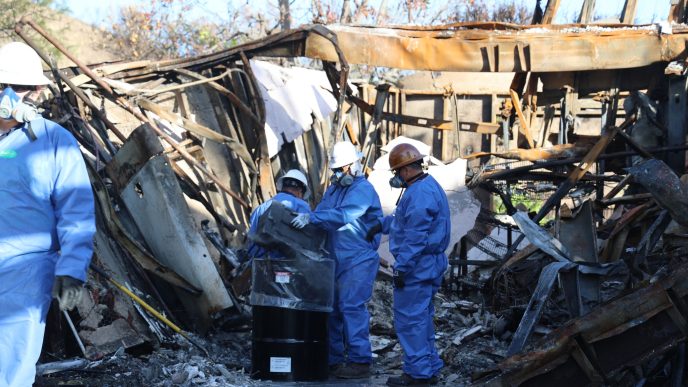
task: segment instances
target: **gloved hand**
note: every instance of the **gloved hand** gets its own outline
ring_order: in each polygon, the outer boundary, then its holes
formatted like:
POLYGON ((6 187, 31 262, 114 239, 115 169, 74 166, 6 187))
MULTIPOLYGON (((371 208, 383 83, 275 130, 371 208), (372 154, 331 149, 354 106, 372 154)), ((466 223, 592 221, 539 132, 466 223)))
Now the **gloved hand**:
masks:
POLYGON ((366 241, 371 242, 377 234, 381 232, 382 228, 382 225, 380 221, 376 221, 376 222, 368 231, 366 235, 366 241))
POLYGON ((70 276, 56 276, 52 291, 52 296, 58 300, 60 309, 64 311, 72 310, 79 302, 83 294, 82 290, 83 286, 83 282, 70 276))
POLYGON ((306 213, 299 213, 291 222, 291 226, 298 229, 302 229, 303 228, 310 223, 310 214, 306 213))
POLYGON ((248 253, 248 250, 244 248, 243 248, 236 250, 236 255, 240 263, 242 263, 246 262, 251 258, 248 253))
POLYGON ((400 272, 395 270, 394 272, 393 279, 393 285, 395 289, 400 289, 404 288, 405 284, 405 274, 404 272, 400 272))

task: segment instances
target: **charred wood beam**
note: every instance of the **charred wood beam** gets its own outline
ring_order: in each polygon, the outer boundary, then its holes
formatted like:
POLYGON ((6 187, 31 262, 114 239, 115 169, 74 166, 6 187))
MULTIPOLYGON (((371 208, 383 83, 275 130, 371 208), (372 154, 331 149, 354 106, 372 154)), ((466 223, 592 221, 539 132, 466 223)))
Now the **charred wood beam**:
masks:
MULTIPOLYGON (((533 165, 524 166, 506 170, 501 170, 487 171, 472 177, 468 182, 469 187, 474 187, 487 180, 499 180, 516 178, 521 174, 532 170, 544 168, 547 169, 555 167, 577 163, 581 161, 580 157, 561 160, 554 160, 534 163, 533 165)), ((651 153, 674 152, 684 151, 688 149, 688 145, 652 148, 647 150, 651 153)), ((597 160, 604 160, 636 155, 637 153, 633 151, 625 151, 606 154, 601 155, 597 160)))
MULTIPOLYGON (((242 50, 239 54, 247 76, 251 92, 250 97, 256 110, 259 121, 259 126, 254 127, 254 131, 258 139, 260 159, 257 162, 259 171, 260 187, 263 198, 271 197, 272 192, 276 193, 276 188, 265 135, 265 127, 266 115, 265 106, 259 90, 258 82, 250 64, 248 57, 242 50)), ((252 191, 257 181, 251 181, 252 191)))
POLYGON ((383 111, 389 95, 390 84, 381 84, 376 87, 376 95, 373 113, 368 123, 362 148, 361 149, 365 152, 363 161, 363 165, 367 166, 370 159, 373 155, 373 149, 377 144, 379 137, 379 127, 381 120, 383 111))
POLYGON ((652 158, 654 157, 651 153, 644 149, 644 147, 639 144, 624 131, 619 131, 619 133, 618 133, 631 148, 640 155, 646 158, 652 158))
POLYGON ((671 2, 671 6, 668 17, 668 21, 673 22, 678 24, 686 22, 686 13, 688 1, 686 0, 674 0, 671 2))
POLYGON ((603 197, 603 199, 610 199, 614 197, 628 184, 632 181, 632 175, 629 174, 624 177, 616 186, 603 197))
MULTIPOLYGON (((631 68, 644 66, 682 56, 685 48, 685 29, 675 27, 672 35, 661 35, 657 29, 643 32, 618 29, 609 24, 610 31, 603 36, 596 32, 570 31, 571 26, 548 25, 545 31, 521 33, 539 26, 519 26, 508 24, 482 24, 460 23, 448 26, 383 28, 344 26, 328 26, 338 36, 340 46, 350 63, 418 70, 484 72, 549 72, 631 68), (495 41, 495 28, 500 28, 499 41, 495 41), (521 60, 519 45, 524 49, 525 61, 521 60), (635 47, 632 54, 625 47, 635 47), (522 62, 526 63, 526 68, 521 67, 522 62)), ((335 60, 334 52, 316 36, 310 35, 306 44, 305 56, 325 60, 335 60)))
MULTIPOLYGON (((91 112, 111 130, 120 141, 124 142, 126 138, 117 128, 83 92, 81 89, 74 85, 71 81, 60 74, 58 79, 54 80, 57 82, 61 81, 65 83, 75 94, 81 100, 90 108, 91 112)), ((31 38, 29 38, 23 30, 23 25, 20 21, 15 28, 15 32, 30 46, 35 50, 45 63, 50 64, 50 58, 43 52, 41 48, 36 45, 31 38)))
MULTIPOLYGON (((249 152, 243 144, 236 140, 220 133, 212 129, 164 109, 159 105, 145 98, 141 98, 136 100, 139 106, 144 109, 152 112, 164 119, 182 127, 196 135, 207 138, 216 142, 225 144, 242 159, 252 173, 257 173, 258 171, 249 152)), ((178 148, 182 148, 177 144, 173 148, 183 156, 178 148)))
POLYGON ((637 6, 637 0, 625 0, 624 7, 621 15, 620 22, 623 24, 632 24, 635 17, 637 6))
MULTIPOLYGON (((208 78, 195 72, 184 69, 177 69, 174 71, 190 78, 206 81, 202 83, 208 86, 226 96, 231 103, 251 120, 257 127, 261 127, 261 121, 248 106, 245 105, 237 95, 217 82, 209 80, 213 78, 208 78)), ((226 73, 222 75, 222 77, 226 76, 226 73)))
POLYGON ((561 0, 548 0, 546 8, 543 19, 541 23, 542 24, 552 24, 556 16, 561 0))
MULTIPOLYGON (((403 124, 442 130, 453 130, 453 125, 452 121, 425 118, 386 112, 382 111, 381 114, 381 120, 403 124)), ((347 98, 364 112, 372 116, 376 115, 374 106, 355 96, 349 95, 347 98)), ((492 131, 496 132, 499 127, 495 124, 481 123, 479 124, 475 124, 476 130, 480 129, 484 131, 492 131)), ((464 123, 472 126, 473 123, 464 123)))
POLYGON ((589 356, 597 365, 593 368, 613 381, 620 370, 666 352, 685 340, 688 313, 685 305, 688 292, 688 265, 684 264, 668 276, 652 284, 596 308, 586 315, 567 323, 538 342, 532 351, 511 356, 497 365, 501 374, 478 382, 497 385, 571 385, 573 381, 577 385, 589 383, 591 379, 575 359, 576 336, 588 343, 594 356, 589 356))
MULTIPOLYGON (((626 119, 622 124, 617 127, 612 127, 607 129, 597 142, 583 159, 579 165, 574 168, 569 174, 567 180, 562 183, 554 194, 549 197, 535 216, 533 221, 537 223, 568 193, 570 189, 574 187, 577 181, 588 171, 618 132, 624 130, 634 122, 636 118, 634 113, 626 119)), ((525 236, 521 235, 514 243, 507 253, 506 257, 510 256, 515 248, 518 246, 525 236)))
POLYGON ((584 0, 578 20, 578 23, 587 24, 591 22, 594 15, 595 4, 595 0, 584 0))
MULTIPOLYGON (((621 29, 616 25, 605 26, 609 28, 603 35, 596 31, 572 30, 572 26, 548 25, 546 30, 521 33, 538 26, 522 26, 500 23, 462 23, 445 26, 384 28, 353 26, 307 26, 300 29, 287 31, 253 42, 215 53, 199 57, 156 62, 144 68, 128 72, 127 76, 185 68, 200 70, 236 59, 242 50, 248 56, 303 56, 333 62, 340 61, 340 55, 350 63, 418 70, 492 72, 551 72, 633 68, 676 59, 684 55, 687 28, 674 26, 672 35, 660 34, 658 30, 647 27, 636 30, 621 29), (495 42, 495 29, 500 31, 499 40, 495 42), (336 35, 336 47, 331 38, 336 35), (626 47, 635 47, 630 52, 626 47)), ((545 16, 545 23, 558 2, 551 1, 545 16)))
POLYGON ((646 200, 652 198, 652 194, 646 193, 641 193, 643 194, 627 195, 628 196, 615 197, 608 199, 602 199, 598 202, 605 207, 617 204, 635 203, 646 200))
POLYGON ((509 91, 513 106, 516 112, 519 119, 519 123, 522 130, 531 149, 535 147, 530 128, 529 124, 524 115, 521 107, 520 98, 518 94, 515 90, 512 89, 509 91))

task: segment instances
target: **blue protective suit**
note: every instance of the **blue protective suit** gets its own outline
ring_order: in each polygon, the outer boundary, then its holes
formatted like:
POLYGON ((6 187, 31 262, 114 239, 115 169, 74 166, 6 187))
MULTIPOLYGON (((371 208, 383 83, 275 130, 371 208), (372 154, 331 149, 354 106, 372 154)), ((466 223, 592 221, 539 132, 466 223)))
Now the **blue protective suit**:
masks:
POLYGON ((36 140, 30 139, 26 124, 0 139, 0 382, 0 386, 31 386, 35 377, 35 366, 41 351, 46 317, 51 300, 51 289, 56 275, 64 275, 86 281, 86 273, 93 251, 93 235, 95 231, 94 204, 91 186, 82 156, 74 137, 58 124, 40 118, 30 123, 36 140))
POLYGON ((336 261, 334 305, 328 321, 329 337, 329 364, 337 364, 347 361, 357 363, 371 363, 372 359, 371 347, 369 339, 369 314, 366 305, 372 295, 373 284, 379 265, 379 257, 377 253, 380 239, 379 235, 370 243, 365 238, 368 230, 375 224, 382 215, 380 200, 372 185, 364 177, 360 176, 355 178, 351 186, 343 187, 334 183, 328 188, 316 209, 310 216, 311 223, 328 231, 328 250, 336 261))
POLYGON ((394 290, 394 312, 395 328, 404 352, 403 371, 415 378, 430 378, 439 372, 443 364, 437 353, 434 340, 434 308, 432 300, 438 290, 448 263, 445 253, 449 243, 451 229, 449 208, 445 192, 432 176, 424 175, 406 189, 394 213, 384 218, 382 232, 390 234, 390 251, 395 257, 395 271, 404 273, 405 287, 394 290))
MULTIPOLYGON (((259 219, 267 210, 274 200, 275 201, 279 202, 287 208, 297 213, 310 213, 310 208, 307 202, 289 193, 284 192, 280 192, 257 207, 252 213, 250 217, 250 222, 249 237, 251 232, 257 229, 259 219)), ((250 242, 247 249, 248 257, 264 257, 268 251, 253 242, 250 242)), ((285 257, 278 251, 270 251, 269 254, 270 258, 277 259, 281 259, 285 257)))

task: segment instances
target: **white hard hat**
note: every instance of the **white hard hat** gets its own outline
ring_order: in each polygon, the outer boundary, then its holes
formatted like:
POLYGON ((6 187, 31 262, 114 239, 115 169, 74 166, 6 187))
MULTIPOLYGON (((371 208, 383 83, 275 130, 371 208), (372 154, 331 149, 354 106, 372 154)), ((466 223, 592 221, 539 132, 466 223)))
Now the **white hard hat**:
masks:
POLYGON ((0 49, 0 83, 4 84, 23 85, 46 85, 52 83, 43 73, 42 62, 39 56, 32 48, 25 44, 20 42, 12 42, 4 45, 0 49))
POLYGON ((335 144, 333 150, 332 155, 330 159, 329 166, 330 169, 342 167, 353 163, 358 160, 362 159, 362 154, 356 150, 355 146, 351 142, 347 141, 343 141, 335 144))
POLYGON ((284 179, 288 179, 287 178, 296 180, 300 182, 304 185, 305 189, 304 195, 303 196, 306 200, 310 195, 310 191, 307 179, 305 175, 300 171, 296 169, 291 169, 284 175, 279 178, 276 183, 276 187, 278 191, 282 191, 284 179))

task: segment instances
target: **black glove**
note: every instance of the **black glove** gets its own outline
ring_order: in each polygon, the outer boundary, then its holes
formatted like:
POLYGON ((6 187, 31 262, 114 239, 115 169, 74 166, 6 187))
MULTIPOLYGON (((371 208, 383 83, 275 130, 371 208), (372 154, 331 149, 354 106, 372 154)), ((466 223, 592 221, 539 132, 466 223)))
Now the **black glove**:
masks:
POLYGON ((246 262, 251 258, 248 253, 248 250, 244 248, 243 248, 236 250, 236 255, 240 263, 242 263, 246 262))
POLYGON ((366 239, 368 242, 372 242, 372 241, 377 234, 381 232, 382 228, 382 225, 380 221, 376 221, 376 222, 368 231, 366 235, 366 239))
POLYGON ((393 285, 395 289, 400 289, 404 288, 405 284, 405 274, 404 272, 394 271, 393 280, 393 285))
POLYGON ((56 276, 52 291, 52 296, 58 299, 60 310, 72 310, 80 301, 83 295, 82 289, 84 285, 82 281, 69 276, 56 276))

